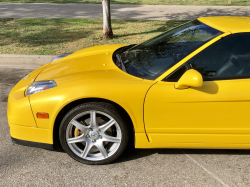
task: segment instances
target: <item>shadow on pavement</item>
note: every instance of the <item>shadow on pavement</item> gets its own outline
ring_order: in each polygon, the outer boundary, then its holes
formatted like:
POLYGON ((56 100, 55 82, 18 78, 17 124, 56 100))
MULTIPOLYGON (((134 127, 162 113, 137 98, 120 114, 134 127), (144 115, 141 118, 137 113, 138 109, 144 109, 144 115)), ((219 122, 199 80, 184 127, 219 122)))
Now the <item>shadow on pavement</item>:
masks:
POLYGON ((235 150, 229 149, 135 149, 128 152, 129 151, 122 153, 124 154, 115 161, 112 164, 125 162, 138 159, 140 158, 147 157, 154 154, 159 154, 170 155, 177 154, 175 155, 191 154, 196 155, 194 154, 201 155, 250 155, 250 150, 243 150, 233 149, 235 150))
MULTIPOLYGON (((142 5, 123 5, 111 4, 111 15, 112 19, 137 20, 172 20, 170 19, 187 20, 194 19, 198 17, 217 16, 249 16, 249 8, 246 6, 231 6, 223 7, 217 6, 213 7, 209 6, 164 6, 158 5, 146 7, 142 5)), ((34 18, 34 17, 41 18, 86 18, 95 19, 97 18, 102 19, 103 14, 102 11, 102 4, 39 4, 26 3, 21 4, 15 3, 10 4, 6 3, 1 3, 1 13, 0 17, 5 18, 21 18, 25 17, 34 18)))

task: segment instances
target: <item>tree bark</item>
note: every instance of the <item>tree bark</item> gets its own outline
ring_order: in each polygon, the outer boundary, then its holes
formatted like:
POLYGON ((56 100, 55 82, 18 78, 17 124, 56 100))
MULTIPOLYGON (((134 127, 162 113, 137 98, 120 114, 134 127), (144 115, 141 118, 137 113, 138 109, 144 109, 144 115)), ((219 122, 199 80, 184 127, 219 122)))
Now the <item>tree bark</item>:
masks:
POLYGON ((113 39, 113 33, 111 25, 111 21, 110 6, 110 0, 102 0, 103 14, 103 35, 104 39, 113 39))
POLYGON ((231 0, 228 0, 228 4, 231 4, 231 0))

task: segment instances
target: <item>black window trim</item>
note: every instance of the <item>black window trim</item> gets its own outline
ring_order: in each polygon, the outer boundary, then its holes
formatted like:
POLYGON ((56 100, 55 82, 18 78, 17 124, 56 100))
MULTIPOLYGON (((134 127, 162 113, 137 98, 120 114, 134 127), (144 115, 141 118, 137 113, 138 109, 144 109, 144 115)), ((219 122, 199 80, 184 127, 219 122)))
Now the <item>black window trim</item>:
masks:
POLYGON ((229 80, 235 80, 242 79, 246 79, 250 78, 250 75, 246 76, 227 76, 219 77, 215 79, 211 78, 203 78, 203 81, 214 81, 229 80))
POLYGON ((172 79, 168 80, 167 81, 168 77, 169 77, 177 71, 184 66, 186 66, 187 70, 186 68, 186 71, 190 69, 188 63, 185 62, 185 63, 181 65, 176 69, 168 75, 163 79, 162 80, 162 81, 167 82, 178 82, 178 79, 177 81, 175 80, 170 80, 172 79))

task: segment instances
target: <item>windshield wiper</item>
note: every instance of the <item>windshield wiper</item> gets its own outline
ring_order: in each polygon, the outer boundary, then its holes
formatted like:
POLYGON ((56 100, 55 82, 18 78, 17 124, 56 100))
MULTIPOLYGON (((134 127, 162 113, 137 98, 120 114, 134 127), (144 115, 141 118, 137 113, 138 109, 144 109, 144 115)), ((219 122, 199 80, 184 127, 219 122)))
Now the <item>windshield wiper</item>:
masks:
POLYGON ((117 59, 121 64, 122 70, 127 73, 125 65, 121 58, 120 54, 116 54, 117 59))

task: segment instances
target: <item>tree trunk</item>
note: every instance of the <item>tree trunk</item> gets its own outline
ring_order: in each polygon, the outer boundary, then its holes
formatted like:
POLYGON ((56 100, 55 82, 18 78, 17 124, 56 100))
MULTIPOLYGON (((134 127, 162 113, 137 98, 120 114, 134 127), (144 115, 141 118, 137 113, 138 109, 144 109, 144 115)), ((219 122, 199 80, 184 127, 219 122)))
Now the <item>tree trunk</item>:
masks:
POLYGON ((103 14, 103 35, 104 39, 113 39, 113 34, 111 25, 111 21, 110 6, 110 0, 102 0, 103 14))
POLYGON ((228 0, 228 4, 231 4, 231 0, 228 0))

